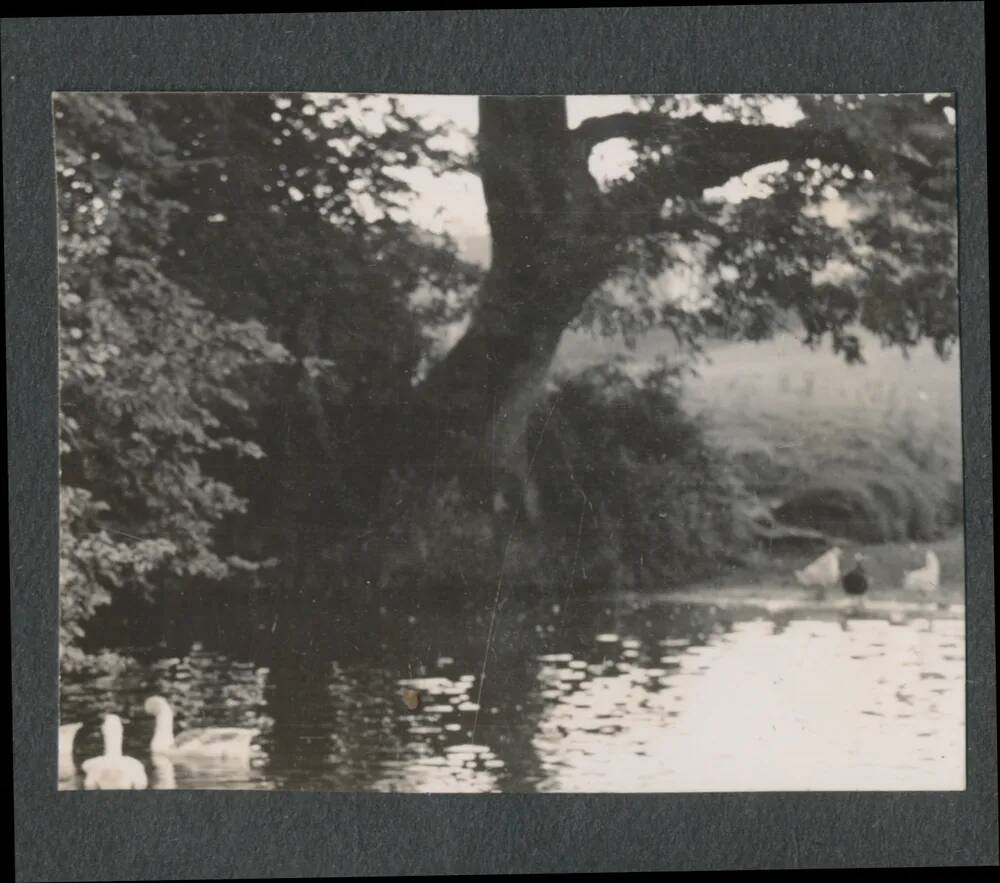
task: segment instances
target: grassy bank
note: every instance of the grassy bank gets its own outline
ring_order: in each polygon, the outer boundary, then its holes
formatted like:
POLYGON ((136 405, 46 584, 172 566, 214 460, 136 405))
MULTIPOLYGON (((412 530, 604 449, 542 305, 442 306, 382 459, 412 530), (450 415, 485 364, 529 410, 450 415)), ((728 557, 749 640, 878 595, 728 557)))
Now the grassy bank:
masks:
MULTIPOLYGON (((941 563, 941 582, 938 595, 942 602, 955 605, 963 604, 965 593, 964 535, 960 531, 944 539, 913 547, 910 543, 854 544, 844 548, 843 568, 853 566, 853 554, 858 551, 867 556, 865 565, 870 581, 870 589, 866 596, 868 602, 914 602, 920 600, 902 588, 903 572, 922 567, 926 548, 935 551, 941 563)), ((815 590, 802 588, 795 580, 794 572, 809 562, 813 556, 788 555, 777 557, 760 557, 748 561, 745 566, 732 568, 712 579, 697 583, 684 590, 684 595, 764 601, 805 600, 814 598, 815 590)), ((834 601, 845 596, 840 589, 829 592, 829 598, 834 601)))
MULTIPOLYGON (((957 355, 943 363, 927 344, 907 353, 884 349, 872 335, 862 335, 864 364, 849 366, 827 349, 810 350, 791 333, 763 343, 715 343, 684 386, 684 408, 705 421, 709 441, 732 462, 742 483, 787 522, 864 542, 931 541, 954 531, 961 524, 961 452, 960 389, 957 355)), ((626 351, 623 343, 577 334, 565 337, 558 359, 559 368, 573 372, 626 351)), ((658 356, 679 357, 671 337, 661 332, 641 338, 632 356, 639 367, 652 365, 658 356)))

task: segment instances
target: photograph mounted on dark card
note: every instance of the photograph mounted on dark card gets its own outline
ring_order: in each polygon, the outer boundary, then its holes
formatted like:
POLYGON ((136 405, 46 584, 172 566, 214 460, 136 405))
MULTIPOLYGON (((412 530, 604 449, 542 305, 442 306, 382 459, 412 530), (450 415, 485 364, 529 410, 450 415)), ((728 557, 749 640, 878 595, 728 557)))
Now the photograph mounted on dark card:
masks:
POLYGON ((558 792, 953 791, 965 789, 965 574, 957 255, 956 105, 952 94, 732 94, 513 96, 253 92, 56 92, 53 101, 58 212, 60 435, 60 789, 244 789, 370 792, 558 792))

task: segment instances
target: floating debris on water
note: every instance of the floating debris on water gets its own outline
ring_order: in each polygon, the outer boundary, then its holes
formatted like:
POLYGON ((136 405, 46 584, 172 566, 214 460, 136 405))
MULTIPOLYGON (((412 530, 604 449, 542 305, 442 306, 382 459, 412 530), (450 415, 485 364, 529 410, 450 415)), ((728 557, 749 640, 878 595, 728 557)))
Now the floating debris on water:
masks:
POLYGON ((436 704, 427 706, 423 709, 426 713, 433 714, 449 714, 454 710, 454 706, 447 704, 436 704))
POLYGON ((559 679, 566 681, 580 681, 586 678, 586 672, 570 669, 561 669, 558 673, 559 679))
POLYGON ((540 662, 569 662, 574 659, 571 653, 555 653, 553 654, 545 654, 537 657, 540 662))
POLYGON ((446 748, 446 753, 492 754, 492 750, 488 746, 474 743, 467 743, 465 744, 453 745, 446 748))
POLYGON ((404 679, 400 681, 401 685, 430 694, 437 694, 452 695, 465 692, 466 687, 462 684, 443 677, 422 677, 404 679))

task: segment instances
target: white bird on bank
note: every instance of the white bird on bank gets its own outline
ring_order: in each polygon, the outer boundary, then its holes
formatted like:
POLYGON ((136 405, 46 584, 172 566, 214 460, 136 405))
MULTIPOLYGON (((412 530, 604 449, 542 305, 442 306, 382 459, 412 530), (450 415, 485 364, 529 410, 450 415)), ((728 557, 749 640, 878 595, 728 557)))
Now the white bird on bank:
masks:
POLYGON ((800 584, 806 587, 813 586, 818 588, 821 598, 827 590, 839 584, 840 578, 840 558, 843 551, 838 547, 833 547, 811 563, 802 569, 795 571, 795 577, 800 584))
POLYGON ((903 585, 905 590, 918 593, 927 601, 938 590, 940 579, 940 563, 936 554, 931 550, 927 550, 923 568, 906 572, 904 576, 903 585))
POLYGON ((60 780, 71 778, 75 775, 76 770, 73 753, 75 740, 77 733, 82 728, 82 723, 61 724, 59 728, 58 751, 58 776, 60 780))
POLYGON ((145 700, 144 710, 155 717, 155 726, 150 748, 152 755, 168 755, 173 758, 236 761, 249 761, 252 752, 251 741, 261 731, 250 728, 222 727, 191 728, 174 735, 174 713, 167 700, 158 695, 145 700))
POLYGON ((104 743, 104 755, 90 759, 81 764, 84 775, 84 789, 89 790, 116 790, 145 789, 148 785, 147 774, 141 762, 122 753, 124 728, 120 717, 113 714, 107 714, 101 727, 104 743))

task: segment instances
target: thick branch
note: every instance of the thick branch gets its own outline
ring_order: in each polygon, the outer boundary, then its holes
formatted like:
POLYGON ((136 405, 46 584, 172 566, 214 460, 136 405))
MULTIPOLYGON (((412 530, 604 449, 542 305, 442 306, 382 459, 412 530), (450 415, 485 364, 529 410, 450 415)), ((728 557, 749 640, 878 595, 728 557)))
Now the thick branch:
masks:
POLYGON ((617 138, 625 138, 638 141, 646 141, 656 138, 665 142, 676 124, 683 121, 669 117, 664 114, 645 112, 624 112, 610 115, 588 118, 582 121, 572 132, 577 142, 588 150, 600 143, 617 138))
POLYGON ((683 118, 672 118, 662 114, 638 112, 585 119, 574 131, 574 139, 588 152, 599 143, 618 137, 627 138, 646 148, 661 146, 669 149, 661 164, 664 184, 669 183, 669 190, 662 195, 691 199, 699 197, 704 190, 717 186, 758 166, 782 160, 794 163, 812 159, 848 165, 857 170, 868 169, 878 172, 891 162, 910 178, 912 185, 927 198, 940 201, 943 197, 931 183, 940 172, 934 165, 896 151, 867 148, 838 129, 805 125, 786 127, 710 121, 699 115, 683 118))

